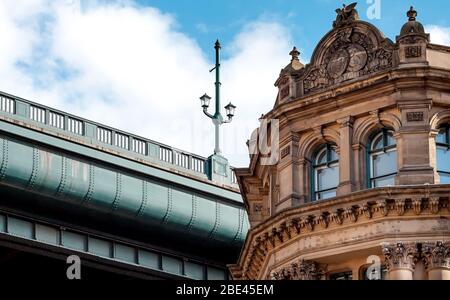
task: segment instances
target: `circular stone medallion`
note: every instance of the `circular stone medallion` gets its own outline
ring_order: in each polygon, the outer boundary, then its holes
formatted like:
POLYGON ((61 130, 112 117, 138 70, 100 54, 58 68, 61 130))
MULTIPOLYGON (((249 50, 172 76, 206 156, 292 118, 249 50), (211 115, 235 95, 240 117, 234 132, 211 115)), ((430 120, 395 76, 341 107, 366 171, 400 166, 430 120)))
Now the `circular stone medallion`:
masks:
POLYGON ((348 52, 344 49, 340 49, 332 55, 327 67, 328 74, 334 79, 335 79, 342 75, 346 70, 349 63, 350 57, 348 52))
POLYGON ((361 45, 355 44, 351 44, 347 49, 348 52, 350 57, 348 67, 348 71, 353 72, 355 72, 359 71, 364 68, 367 62, 368 57, 367 52, 361 45))

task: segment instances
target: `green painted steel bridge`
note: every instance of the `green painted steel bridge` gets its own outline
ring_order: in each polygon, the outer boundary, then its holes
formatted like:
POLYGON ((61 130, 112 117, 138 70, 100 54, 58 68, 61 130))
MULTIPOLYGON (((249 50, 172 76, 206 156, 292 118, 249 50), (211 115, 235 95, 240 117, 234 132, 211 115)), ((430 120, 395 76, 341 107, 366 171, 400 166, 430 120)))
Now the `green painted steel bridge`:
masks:
POLYGON ((169 146, 112 128, 8 94, 0 93, 0 265, 21 265, 19 260, 47 260, 56 266, 69 255, 76 254, 90 273, 135 278, 154 278, 227 279, 226 264, 235 262, 249 227, 246 212, 231 168, 227 167, 220 180, 209 180, 207 159, 169 146), (22 257, 16 261, 1 259, 12 251, 22 257))

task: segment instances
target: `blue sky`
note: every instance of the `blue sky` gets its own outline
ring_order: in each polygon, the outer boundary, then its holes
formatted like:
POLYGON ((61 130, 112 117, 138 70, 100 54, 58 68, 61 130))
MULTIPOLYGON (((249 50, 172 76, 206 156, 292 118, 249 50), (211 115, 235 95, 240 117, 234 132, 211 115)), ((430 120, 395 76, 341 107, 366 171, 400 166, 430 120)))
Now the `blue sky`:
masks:
MULTIPOLYGON (((0 0, 0 90, 164 143, 205 156, 211 155, 214 147, 213 127, 210 120, 203 115, 198 97, 204 93, 214 95, 214 76, 207 71, 213 66, 214 42, 218 37, 222 44, 222 92, 224 105, 230 101, 237 106, 235 120, 222 128, 222 149, 233 165, 244 166, 249 162, 245 143, 253 129, 258 126, 258 118, 273 107, 277 91, 273 85, 280 71, 290 60, 289 52, 295 44, 301 51, 301 61, 308 62, 315 46, 325 33, 329 31, 335 18, 335 9, 342 6, 342 1, 320 0, 190 0, 0 0)), ((448 15, 450 4, 449 0, 370 0, 363 0, 357 6, 361 18, 374 24, 393 40, 406 20, 406 12, 413 4, 419 13, 418 19, 424 24, 434 43, 450 44, 450 27, 448 15), (381 3, 380 18, 369 20, 367 10, 375 3, 381 3)))
MULTIPOLYGON (((204 51, 211 51, 211 45, 217 36, 225 45, 230 42, 236 33, 246 24, 255 20, 270 21, 275 21, 287 27, 292 35, 294 43, 303 50, 303 58, 308 61, 315 46, 323 35, 330 30, 332 21, 335 17, 335 9, 339 7, 344 3, 349 4, 352 0, 346 2, 331 0, 309 0, 305 1, 295 0, 190 0, 141 0, 139 5, 159 7, 162 11, 175 15, 181 30, 196 38, 204 51)), ((445 27, 450 27, 450 21, 447 13, 450 9, 450 0, 381 0, 381 18, 368 20, 367 11, 375 0, 363 0, 358 2, 357 8, 362 19, 371 22, 383 31, 386 36, 394 40, 400 29, 406 20, 406 12, 412 4, 419 13, 418 18, 423 24, 433 24, 445 27)))

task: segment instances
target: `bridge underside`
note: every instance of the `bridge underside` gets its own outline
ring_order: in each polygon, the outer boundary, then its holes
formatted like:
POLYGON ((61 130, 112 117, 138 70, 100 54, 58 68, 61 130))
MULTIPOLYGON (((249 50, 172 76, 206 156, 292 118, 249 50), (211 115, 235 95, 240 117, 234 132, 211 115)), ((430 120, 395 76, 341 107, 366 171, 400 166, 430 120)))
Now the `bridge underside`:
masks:
MULTIPOLYGON (((33 249, 24 248, 18 244, 0 240, 0 279, 9 281, 14 280, 43 280, 41 279, 60 280, 67 278, 66 273, 69 266, 63 257, 56 257, 56 255, 47 256, 49 252, 44 254, 33 249)), ((124 273, 123 269, 111 267, 107 268, 103 264, 87 263, 82 264, 80 275, 82 280, 93 280, 101 278, 103 280, 115 280, 146 279, 158 280, 159 279, 169 279, 168 276, 144 276, 140 274, 124 273)))
POLYGON ((227 258, 231 260, 238 254, 229 248, 212 250, 207 247, 202 247, 195 243, 186 242, 172 232, 164 235, 161 228, 153 228, 131 219, 126 222, 94 212, 90 214, 76 205, 61 203, 55 205, 54 200, 41 195, 28 192, 8 186, 0 186, 1 203, 0 208, 0 264, 2 272, 9 272, 9 267, 14 269, 14 275, 21 276, 25 273, 34 277, 35 273, 27 273, 29 268, 45 270, 40 277, 65 279, 66 258, 71 255, 78 255, 82 262, 83 278, 104 278, 169 279, 227 279, 228 275, 225 267, 227 258), (24 259, 21 263, 16 264, 18 260, 24 259), (49 201, 53 201, 52 205, 48 205, 49 201), (174 247, 178 243, 181 247, 174 247), (46 268, 41 267, 49 263, 46 268))

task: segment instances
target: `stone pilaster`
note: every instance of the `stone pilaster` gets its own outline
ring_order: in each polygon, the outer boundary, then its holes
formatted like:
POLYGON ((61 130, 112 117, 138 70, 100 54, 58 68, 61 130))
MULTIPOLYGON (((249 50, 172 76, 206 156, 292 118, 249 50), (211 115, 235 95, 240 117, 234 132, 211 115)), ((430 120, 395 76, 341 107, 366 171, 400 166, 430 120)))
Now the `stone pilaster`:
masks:
POLYGON ((431 129, 429 123, 429 112, 431 108, 431 99, 409 98, 410 96, 405 97, 396 101, 401 112, 401 120, 402 126, 399 130, 396 136, 397 140, 398 160, 399 168, 396 183, 400 185, 406 185, 430 183, 431 184, 435 183, 436 175, 433 167, 432 158, 430 154, 430 144, 434 141, 430 139, 431 129))
POLYGON ((417 258, 419 253, 416 243, 405 243, 400 242, 396 243, 386 243, 382 245, 382 250, 388 270, 389 274, 389 280, 412 280, 415 266, 415 261, 417 258))
POLYGON ((336 121, 340 124, 340 133, 339 162, 340 166, 339 170, 340 176, 340 180, 339 185, 337 189, 337 195, 344 195, 353 192, 355 189, 355 182, 353 169, 354 163, 354 158, 352 146, 353 126, 354 118, 349 116, 336 121))
POLYGON ((300 183, 298 160, 298 149, 299 135, 296 133, 292 133, 286 140, 281 143, 280 150, 280 161, 277 167, 278 175, 279 173, 278 179, 280 183, 282 182, 279 187, 279 201, 276 205, 275 210, 277 212, 290 207, 298 206, 300 203, 300 188, 299 181, 300 183))

